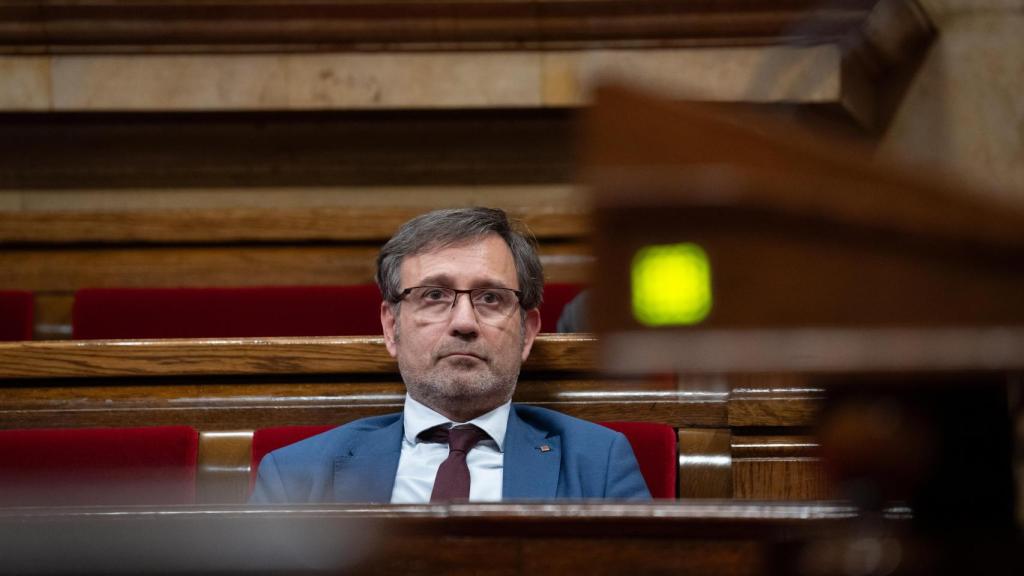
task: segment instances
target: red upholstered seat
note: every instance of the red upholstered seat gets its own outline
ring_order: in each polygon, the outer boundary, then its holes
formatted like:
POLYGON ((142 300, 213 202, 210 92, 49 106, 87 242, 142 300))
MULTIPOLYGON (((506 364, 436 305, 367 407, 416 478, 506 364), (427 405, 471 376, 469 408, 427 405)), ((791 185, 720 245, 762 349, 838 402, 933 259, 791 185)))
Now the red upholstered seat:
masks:
POLYGON ((73 337, 77 339, 246 337, 287 336, 374 335, 381 334, 379 305, 382 299, 376 286, 371 284, 349 286, 201 288, 144 288, 83 289, 76 292, 72 315, 73 337))
POLYGON ((624 434, 630 442, 652 497, 672 499, 676 497, 676 487, 678 468, 677 436, 673 427, 664 424, 641 422, 602 422, 601 424, 624 434))
MULTIPOLYGON (((638 422, 604 422, 600 424, 624 434, 630 442, 649 490, 654 498, 676 498, 677 458, 676 435, 674 429, 670 426, 662 424, 638 422)), ((259 464, 267 453, 330 429, 335 426, 295 426, 266 428, 255 431, 253 437, 250 482, 250 490, 254 487, 259 464)))
POLYGON ((101 429, 22 429, 0 430, 0 506, 52 505, 190 504, 195 502, 198 433, 189 426, 101 429))
POLYGON ((27 291, 5 290, 0 292, 0 341, 8 341, 31 340, 33 335, 34 309, 33 293, 27 291))
POLYGON ((272 427, 255 430, 253 434, 250 476, 250 492, 254 489, 259 464, 267 453, 272 451, 334 428, 334 425, 316 425, 314 426, 294 426, 272 427))
POLYGON ((575 283, 546 283, 544 289, 544 301, 540 309, 542 324, 541 332, 552 333, 556 332, 557 323, 564 307, 580 292, 584 289, 586 285, 575 283))

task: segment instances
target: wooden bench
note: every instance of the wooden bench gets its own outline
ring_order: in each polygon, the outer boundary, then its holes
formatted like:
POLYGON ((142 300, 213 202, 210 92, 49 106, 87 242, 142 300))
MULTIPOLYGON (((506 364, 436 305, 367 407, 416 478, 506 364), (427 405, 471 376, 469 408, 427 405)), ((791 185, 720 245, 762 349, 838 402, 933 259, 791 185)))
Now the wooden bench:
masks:
MULTIPOLYGON (((0 426, 8 428, 188 425, 200 430, 199 501, 242 501, 248 486, 251 433, 255 429, 274 426, 340 424, 362 417, 401 410, 405 392, 395 365, 378 337, 326 337, 216 340, 88 341, 21 342, 0 345, 0 426)), ((539 338, 521 376, 514 400, 558 410, 591 421, 644 421, 668 424, 679 430, 679 494, 683 497, 816 499, 833 495, 821 469, 817 442, 810 433, 823 391, 801 377, 774 376, 688 377, 665 375, 607 378, 598 376, 599 343, 589 335, 544 335, 539 338)))

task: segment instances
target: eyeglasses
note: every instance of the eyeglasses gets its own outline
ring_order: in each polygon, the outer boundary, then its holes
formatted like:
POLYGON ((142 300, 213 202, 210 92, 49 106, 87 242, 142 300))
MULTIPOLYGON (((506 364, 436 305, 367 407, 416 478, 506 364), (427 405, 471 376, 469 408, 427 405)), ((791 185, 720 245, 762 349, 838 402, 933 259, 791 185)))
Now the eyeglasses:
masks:
POLYGON ((482 322, 492 325, 499 325, 509 318, 519 305, 522 295, 520 291, 507 288, 488 287, 463 290, 437 286, 419 286, 403 289, 397 300, 406 302, 414 315, 423 322, 442 322, 448 319, 457 302, 459 294, 468 294, 471 305, 478 319, 482 322))

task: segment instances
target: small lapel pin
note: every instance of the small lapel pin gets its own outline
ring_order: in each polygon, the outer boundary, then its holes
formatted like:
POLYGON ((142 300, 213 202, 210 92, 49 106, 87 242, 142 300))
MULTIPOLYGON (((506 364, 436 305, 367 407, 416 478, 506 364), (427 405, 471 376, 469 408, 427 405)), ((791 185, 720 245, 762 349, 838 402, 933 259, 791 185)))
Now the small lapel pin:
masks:
POLYGON ((551 451, 551 447, 545 444, 544 445, 540 445, 539 448, 541 452, 547 452, 551 451))

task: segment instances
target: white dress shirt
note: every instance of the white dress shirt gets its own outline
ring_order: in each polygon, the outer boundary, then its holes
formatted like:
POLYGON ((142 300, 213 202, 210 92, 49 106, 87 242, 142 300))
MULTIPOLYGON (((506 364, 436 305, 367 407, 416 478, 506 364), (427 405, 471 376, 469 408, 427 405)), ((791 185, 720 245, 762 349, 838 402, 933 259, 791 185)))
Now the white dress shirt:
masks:
POLYGON ((470 501, 500 501, 502 496, 503 470, 503 446, 511 403, 506 403, 483 415, 466 422, 453 422, 406 394, 403 414, 404 432, 401 453, 396 477, 391 498, 391 503, 429 503, 438 468, 448 456, 448 445, 421 441, 417 438, 423 431, 439 425, 450 424, 454 425, 473 424, 487 433, 490 438, 480 441, 467 455, 467 464, 470 474, 470 501))

